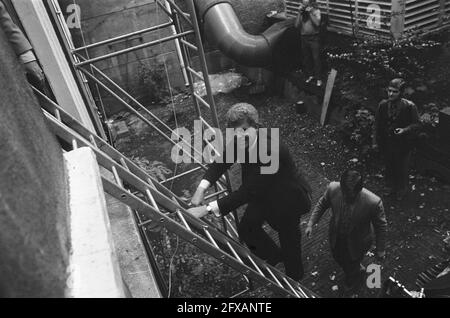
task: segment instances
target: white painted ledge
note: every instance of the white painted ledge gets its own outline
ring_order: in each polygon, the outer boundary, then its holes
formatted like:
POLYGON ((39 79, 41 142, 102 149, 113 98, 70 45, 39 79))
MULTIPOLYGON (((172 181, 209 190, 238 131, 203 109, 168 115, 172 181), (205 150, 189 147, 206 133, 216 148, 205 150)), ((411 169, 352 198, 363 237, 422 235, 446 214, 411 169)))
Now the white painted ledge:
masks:
POLYGON ((89 148, 84 147, 64 154, 69 183, 70 211, 70 230, 72 250, 69 269, 69 276, 66 293, 66 297, 85 298, 116 298, 125 297, 125 291, 119 265, 114 246, 105 198, 98 165, 93 151, 89 148))

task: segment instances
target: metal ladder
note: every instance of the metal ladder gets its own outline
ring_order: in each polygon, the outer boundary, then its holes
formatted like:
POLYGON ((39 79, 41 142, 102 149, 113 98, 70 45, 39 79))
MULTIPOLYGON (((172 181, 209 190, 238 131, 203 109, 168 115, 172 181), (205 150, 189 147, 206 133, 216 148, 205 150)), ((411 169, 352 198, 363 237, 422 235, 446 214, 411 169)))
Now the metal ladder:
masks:
POLYGON ((247 248, 231 237, 230 233, 224 233, 216 228, 208 221, 196 218, 186 211, 188 207, 186 203, 131 161, 94 133, 90 131, 60 107, 37 90, 34 91, 44 100, 41 104, 49 127, 61 142, 64 149, 68 151, 82 147, 90 147, 95 153, 99 166, 110 172, 114 177, 114 182, 102 173, 102 181, 105 192, 122 202, 133 210, 138 211, 137 216, 138 227, 145 230, 145 226, 152 222, 157 222, 172 232, 218 260, 272 291, 288 297, 307 298, 316 298, 315 294, 264 261, 253 255, 247 248), (148 220, 143 221, 138 214, 144 215, 148 220))
MULTIPOLYGON (((239 243, 239 237, 235 226, 238 220, 236 212, 222 219, 223 230, 216 228, 212 223, 194 218, 186 210, 189 205, 165 187, 95 134, 89 131, 57 105, 50 100, 45 101, 46 115, 51 126, 57 136, 74 147, 88 146, 95 150, 100 165, 110 171, 115 177, 115 184, 104 177, 103 182, 106 191, 135 210, 145 215, 148 220, 142 220, 138 212, 136 218, 142 233, 145 235, 145 226, 156 222, 213 256, 236 269, 247 279, 254 279, 288 296, 301 297, 309 297, 313 295, 297 283, 253 255, 239 243), (130 193, 127 188, 132 188, 134 192, 130 193)), ((161 0, 155 0, 157 4, 170 18, 169 22, 142 30, 78 48, 74 46, 64 26, 64 20, 54 0, 47 0, 56 7, 50 7, 70 59, 80 79, 85 83, 87 79, 106 91, 130 111, 174 145, 177 143, 169 137, 174 131, 117 84, 98 68, 93 63, 136 50, 141 49, 164 42, 179 39, 193 103, 197 113, 197 117, 207 129, 211 127, 202 114, 202 107, 209 109, 214 128, 219 126, 215 104, 208 76, 208 71, 193 0, 187 0, 189 14, 185 13, 171 0, 167 0, 170 6, 165 6, 161 0), (157 40, 89 59, 79 53, 90 48, 108 44, 130 37, 172 26, 175 26, 176 34, 157 40), (206 99, 196 93, 194 89, 194 78, 204 81, 207 94, 206 99), (191 64, 189 50, 197 52, 201 70, 197 72, 191 64), (182 30, 180 19, 184 20, 192 29, 187 31, 182 30), (195 39, 195 44, 188 41, 186 37, 193 35, 195 39)), ((215 185, 215 192, 204 199, 218 198, 231 190, 228 175, 215 185)), ((173 181, 205 168, 203 163, 197 162, 199 166, 191 170, 179 174, 165 181, 173 181)))
MULTIPOLYGON (((49 8, 61 37, 65 49, 79 81, 83 84, 83 94, 87 95, 87 99, 92 100, 92 96, 87 86, 88 79, 96 86, 98 92, 99 88, 103 89, 122 104, 125 108, 155 130, 165 139, 174 145, 177 143, 171 137, 175 131, 156 116, 136 99, 117 84, 93 64, 110 58, 173 40, 180 40, 182 50, 183 60, 189 65, 183 66, 188 76, 191 94, 198 118, 202 123, 202 128, 220 128, 209 79, 207 66, 193 1, 188 1, 191 14, 184 13, 172 0, 167 1, 167 6, 160 0, 156 0, 156 4, 170 17, 169 21, 158 25, 81 47, 76 48, 72 40, 58 4, 55 0, 48 0, 49 8), (81 53, 93 48, 106 45, 132 37, 166 28, 174 25, 176 31, 173 35, 150 42, 144 43, 121 50, 92 58, 85 57, 81 53), (190 58, 187 47, 194 49, 198 52, 201 68, 200 72, 195 71, 190 62, 190 58), (195 92, 194 85, 194 76, 204 81, 207 94, 206 100, 195 92), (212 122, 212 127, 202 115, 201 106, 209 109, 212 122), (180 28, 180 17, 193 29, 185 31, 180 28), (194 35, 195 45, 187 41, 184 37, 194 35)), ((229 178, 227 174, 214 185, 216 191, 205 199, 217 198, 228 193, 231 189, 229 178)), ((233 237, 238 238, 235 226, 238 222, 237 212, 231 214, 223 218, 222 223, 225 228, 230 227, 233 237)), ((185 177, 202 169, 205 170, 207 166, 190 156, 200 166, 169 178, 163 182, 170 182, 180 178, 185 177)), ((190 151, 199 154, 196 149, 188 145, 190 151)), ((211 145, 209 140, 202 140, 207 144, 211 145)))

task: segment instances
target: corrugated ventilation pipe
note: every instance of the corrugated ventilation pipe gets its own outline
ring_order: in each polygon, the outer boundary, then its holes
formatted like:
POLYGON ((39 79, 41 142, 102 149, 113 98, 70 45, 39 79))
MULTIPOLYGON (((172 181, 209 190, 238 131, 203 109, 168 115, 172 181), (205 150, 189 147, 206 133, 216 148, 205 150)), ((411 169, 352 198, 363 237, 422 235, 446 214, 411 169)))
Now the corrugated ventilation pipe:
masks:
POLYGON ((274 24, 260 35, 251 35, 244 30, 231 4, 225 0, 194 0, 196 6, 199 13, 199 17, 203 23, 208 41, 215 45, 228 57, 243 65, 257 67, 263 67, 272 64, 274 48, 277 42, 292 22, 285 21, 274 24))

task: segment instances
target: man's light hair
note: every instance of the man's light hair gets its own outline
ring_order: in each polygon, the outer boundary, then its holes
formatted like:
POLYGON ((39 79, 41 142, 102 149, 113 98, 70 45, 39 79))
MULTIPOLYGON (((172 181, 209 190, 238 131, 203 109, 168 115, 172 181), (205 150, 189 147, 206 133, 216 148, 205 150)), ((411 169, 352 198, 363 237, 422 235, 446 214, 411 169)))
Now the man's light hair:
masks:
POLYGON ((226 123, 227 127, 234 127, 239 125, 246 121, 250 124, 249 125, 256 128, 259 123, 259 118, 258 113, 255 107, 250 104, 246 103, 237 103, 231 107, 228 111, 226 115, 226 123))

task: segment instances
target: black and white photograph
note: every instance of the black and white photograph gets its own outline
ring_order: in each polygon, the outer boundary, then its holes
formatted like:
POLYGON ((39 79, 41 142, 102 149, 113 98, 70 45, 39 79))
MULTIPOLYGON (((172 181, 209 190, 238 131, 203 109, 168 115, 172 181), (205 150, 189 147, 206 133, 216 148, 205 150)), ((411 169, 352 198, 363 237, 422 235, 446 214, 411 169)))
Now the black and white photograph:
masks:
POLYGON ((166 314, 281 313, 286 304, 299 309, 305 301, 320 304, 321 299, 450 298, 450 0, 0 0, 0 298, 147 298, 167 301, 166 314))

